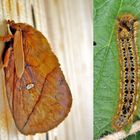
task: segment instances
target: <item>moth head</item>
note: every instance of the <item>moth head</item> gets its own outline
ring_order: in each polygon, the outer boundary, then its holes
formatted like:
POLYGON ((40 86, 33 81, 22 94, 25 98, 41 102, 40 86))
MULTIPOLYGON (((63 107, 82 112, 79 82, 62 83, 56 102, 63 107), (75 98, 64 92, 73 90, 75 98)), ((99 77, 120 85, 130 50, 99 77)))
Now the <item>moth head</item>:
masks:
POLYGON ((22 23, 16 23, 12 20, 8 20, 6 21, 9 26, 9 28, 12 34, 14 35, 16 31, 16 30, 27 31, 25 30, 26 28, 26 24, 22 23))
POLYGON ((7 20, 6 23, 10 26, 8 26, 10 30, 11 33, 14 34, 15 34, 16 30, 17 29, 13 26, 15 26, 15 22, 12 20, 7 20))

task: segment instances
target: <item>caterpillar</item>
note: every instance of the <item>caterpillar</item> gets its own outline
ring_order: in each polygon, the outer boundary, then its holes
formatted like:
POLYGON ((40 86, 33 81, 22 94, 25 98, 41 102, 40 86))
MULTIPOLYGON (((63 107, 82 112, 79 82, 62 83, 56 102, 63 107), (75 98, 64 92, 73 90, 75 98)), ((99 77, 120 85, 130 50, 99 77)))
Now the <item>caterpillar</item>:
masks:
POLYGON ((120 78, 119 101, 116 114, 113 118, 113 123, 112 125, 115 130, 121 130, 125 127, 132 122, 137 109, 138 99, 139 97, 138 92, 139 88, 138 77, 139 79, 138 70, 138 50, 136 43, 136 39, 138 27, 138 20, 133 16, 129 14, 126 14, 118 18, 117 27, 117 41, 119 53, 120 73, 120 78))

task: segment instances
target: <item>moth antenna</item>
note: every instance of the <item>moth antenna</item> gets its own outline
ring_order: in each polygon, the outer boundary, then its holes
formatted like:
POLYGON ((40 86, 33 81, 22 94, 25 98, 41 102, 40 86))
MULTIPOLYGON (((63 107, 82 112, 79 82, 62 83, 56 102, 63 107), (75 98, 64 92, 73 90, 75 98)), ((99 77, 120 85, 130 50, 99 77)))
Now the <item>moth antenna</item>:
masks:
POLYGON ((25 67, 24 60, 24 55, 23 46, 22 37, 22 33, 20 29, 18 30, 17 30, 14 36, 14 45, 13 43, 14 57, 15 62, 16 72, 18 77, 21 78, 21 77, 24 72, 24 68, 25 70, 24 65, 25 67), (19 55, 20 53, 20 57, 19 55))

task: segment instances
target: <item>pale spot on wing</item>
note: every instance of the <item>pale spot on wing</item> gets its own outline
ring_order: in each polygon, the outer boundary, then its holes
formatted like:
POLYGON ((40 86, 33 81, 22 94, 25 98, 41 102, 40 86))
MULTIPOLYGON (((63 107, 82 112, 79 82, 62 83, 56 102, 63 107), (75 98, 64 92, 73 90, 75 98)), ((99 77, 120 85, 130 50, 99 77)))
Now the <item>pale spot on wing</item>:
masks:
POLYGON ((34 86, 34 84, 32 83, 27 85, 26 84, 26 89, 29 90, 33 88, 34 86))
POLYGON ((22 90, 29 90, 33 88, 34 87, 36 86, 32 83, 29 83, 31 84, 26 84, 28 85, 24 86, 17 88, 21 91, 22 90))

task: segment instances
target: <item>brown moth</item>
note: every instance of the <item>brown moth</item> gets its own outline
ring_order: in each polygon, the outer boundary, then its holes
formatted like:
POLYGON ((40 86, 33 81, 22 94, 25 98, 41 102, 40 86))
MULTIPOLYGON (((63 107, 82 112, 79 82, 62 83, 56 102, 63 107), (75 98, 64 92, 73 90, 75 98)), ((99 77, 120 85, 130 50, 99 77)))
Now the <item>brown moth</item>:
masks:
POLYGON ((19 131, 25 135, 38 133, 42 132, 46 132, 52 129, 62 122, 68 114, 70 110, 72 102, 72 98, 70 90, 66 82, 63 74, 61 70, 60 65, 57 58, 52 51, 48 42, 46 38, 42 34, 42 33, 35 29, 31 26, 27 24, 23 23, 14 23, 14 21, 7 21, 7 25, 8 23, 12 34, 5 37, 0 37, 1 40, 6 42, 5 48, 3 54, 3 61, 5 76, 6 91, 11 112, 13 116, 16 125, 19 131))

